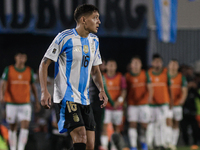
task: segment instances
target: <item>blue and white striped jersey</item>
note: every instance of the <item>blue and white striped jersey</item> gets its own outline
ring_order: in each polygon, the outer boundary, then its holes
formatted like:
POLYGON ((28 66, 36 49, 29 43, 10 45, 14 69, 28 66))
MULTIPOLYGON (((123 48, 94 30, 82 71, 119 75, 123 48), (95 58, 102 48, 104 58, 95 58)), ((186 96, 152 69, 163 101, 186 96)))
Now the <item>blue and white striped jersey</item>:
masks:
POLYGON ((66 101, 70 101, 84 105, 90 105, 89 94, 89 84, 90 74, 92 66, 100 65, 102 63, 100 54, 99 49, 99 41, 96 35, 90 33, 86 39, 78 35, 77 31, 74 29, 70 29, 62 32, 57 35, 46 52, 44 57, 51 59, 55 62, 54 89, 54 103, 60 103, 63 99, 66 101))

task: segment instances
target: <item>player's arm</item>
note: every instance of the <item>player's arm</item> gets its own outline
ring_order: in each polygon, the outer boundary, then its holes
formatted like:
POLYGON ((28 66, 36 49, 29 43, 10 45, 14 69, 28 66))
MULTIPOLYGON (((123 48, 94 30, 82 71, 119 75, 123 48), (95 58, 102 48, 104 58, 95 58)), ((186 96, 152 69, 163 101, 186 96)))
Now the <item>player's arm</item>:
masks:
POLYGON ((183 105, 184 104, 188 94, 187 82, 185 77, 183 75, 182 80, 182 95, 180 103, 180 105, 183 105))
POLYGON ((148 101, 149 104, 152 104, 153 96, 154 92, 152 84, 149 76, 148 71, 146 72, 147 82, 147 89, 149 94, 148 101))
POLYGON ((41 90, 41 105, 45 108, 49 109, 51 104, 51 96, 48 91, 47 86, 47 80, 48 72, 48 68, 52 61, 52 60, 45 57, 44 57, 41 62, 39 68, 39 75, 41 90))
POLYGON ((114 107, 116 108, 120 106, 124 101, 126 97, 127 93, 127 87, 126 80, 122 75, 121 82, 121 95, 120 95, 115 103, 114 107))
POLYGON ((173 103, 174 101, 172 97, 172 90, 171 86, 170 75, 168 73, 168 91, 170 100, 169 104, 170 106, 170 110, 173 106, 173 103))
POLYGON ((95 66, 93 66, 91 71, 91 75, 93 80, 95 84, 99 90, 100 91, 99 96, 100 100, 103 101, 103 105, 102 103, 101 108, 105 107, 107 105, 108 99, 105 93, 104 87, 103 84, 102 77, 99 67, 99 65, 95 66))
POLYGON ((1 85, 0 90, 1 88, 0 95, 0 102, 4 102, 4 97, 7 85, 7 81, 6 80, 2 80, 1 83, 1 85))
POLYGON ((149 91, 148 103, 151 104, 152 104, 153 96, 153 92, 154 94, 152 83, 148 83, 147 85, 148 93, 149 91))
POLYGON ((0 101, 3 102, 4 102, 4 97, 7 85, 8 75, 9 68, 7 66, 4 70, 2 77, 2 80, 0 84, 1 88, 0 86, 0 101))

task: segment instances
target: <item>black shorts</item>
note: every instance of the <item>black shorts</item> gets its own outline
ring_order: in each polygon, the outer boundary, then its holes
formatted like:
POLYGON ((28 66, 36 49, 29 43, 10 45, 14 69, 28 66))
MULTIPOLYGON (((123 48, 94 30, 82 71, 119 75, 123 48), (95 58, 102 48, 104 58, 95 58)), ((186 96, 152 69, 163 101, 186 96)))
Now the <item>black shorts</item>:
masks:
POLYGON ((61 103, 54 103, 58 124, 58 128, 60 133, 67 132, 67 131, 70 132, 76 128, 81 126, 85 126, 86 130, 95 131, 96 124, 94 118, 92 109, 91 105, 84 105, 68 101, 64 102, 65 101, 61 101, 61 103))

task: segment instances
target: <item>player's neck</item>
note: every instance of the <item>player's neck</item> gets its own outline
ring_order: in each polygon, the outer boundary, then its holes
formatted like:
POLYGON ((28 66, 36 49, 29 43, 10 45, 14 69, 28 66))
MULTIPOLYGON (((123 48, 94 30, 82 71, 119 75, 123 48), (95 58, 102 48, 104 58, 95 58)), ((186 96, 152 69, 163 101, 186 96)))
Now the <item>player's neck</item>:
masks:
POLYGON ((170 70, 169 71, 170 76, 176 76, 178 73, 178 71, 170 70))
POLYGON ((162 67, 161 69, 159 68, 160 69, 154 68, 153 67, 153 72, 156 73, 162 73, 160 72, 164 69, 162 67))
POLYGON ((24 69, 25 65, 23 64, 17 64, 16 62, 15 67, 15 68, 20 69, 24 69))
POLYGON ((108 77, 114 77, 116 74, 116 72, 109 71, 111 72, 107 71, 107 73, 106 73, 108 77))
POLYGON ((79 25, 77 25, 76 30, 79 36, 84 37, 82 38, 87 38, 89 34, 90 33, 86 30, 85 30, 83 26, 79 25))
POLYGON ((140 70, 136 70, 134 69, 130 71, 134 74, 138 74, 142 71, 140 70))

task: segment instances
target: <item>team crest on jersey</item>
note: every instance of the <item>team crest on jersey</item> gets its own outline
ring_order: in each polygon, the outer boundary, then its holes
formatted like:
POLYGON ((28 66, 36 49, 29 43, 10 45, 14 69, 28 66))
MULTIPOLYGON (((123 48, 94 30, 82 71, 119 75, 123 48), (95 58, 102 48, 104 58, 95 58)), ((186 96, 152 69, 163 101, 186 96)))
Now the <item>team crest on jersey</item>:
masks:
POLYGON ((83 48, 84 53, 88 53, 89 52, 88 45, 84 45, 83 48))
POLYGON ((20 73, 18 76, 18 79, 22 79, 22 75, 20 73))
POLYGON ((79 122, 80 120, 76 112, 75 114, 74 112, 73 117, 74 122, 79 122))

